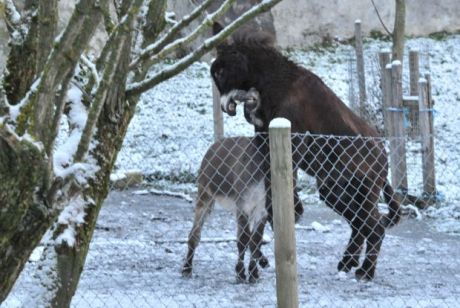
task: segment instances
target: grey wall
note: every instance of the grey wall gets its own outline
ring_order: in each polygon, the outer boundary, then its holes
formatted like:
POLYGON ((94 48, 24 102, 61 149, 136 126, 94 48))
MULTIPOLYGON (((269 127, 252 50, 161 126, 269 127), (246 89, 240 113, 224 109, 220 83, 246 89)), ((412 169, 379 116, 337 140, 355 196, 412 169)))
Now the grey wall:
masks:
MULTIPOLYGON (((258 24, 271 31, 276 31, 278 44, 282 47, 308 47, 315 43, 321 42, 325 38, 332 38, 347 39, 353 37, 354 20, 361 19, 363 31, 367 34, 372 30, 384 31, 378 19, 370 0, 284 0, 272 10, 272 14, 267 14, 258 24)), ((406 34, 411 35, 426 35, 434 32, 445 31, 452 32, 460 30, 460 0, 407 0, 407 19, 406 34)), ((391 29, 394 16, 394 0, 374 0, 386 25, 391 29)), ((177 12, 179 17, 188 12, 194 5, 191 0, 169 0, 169 10, 177 12)), ((8 37, 2 17, 0 23, 0 70, 3 69, 8 37)), ((61 17, 60 24, 64 25, 74 7, 75 0, 58 1, 61 8, 61 17)), ((238 5, 230 14, 231 18, 236 16, 255 0, 238 0, 238 5)), ((105 36, 102 30, 91 46, 101 46, 105 36)))
MULTIPOLYGON (((372 5, 370 0, 284 0, 273 9, 274 22, 279 45, 283 47, 306 47, 319 42, 328 37, 332 38, 347 39, 353 36, 355 19, 361 19, 363 31, 367 34, 372 30, 384 31, 372 5)), ((419 36, 441 31, 453 32, 460 30, 460 0, 406 0, 407 7, 406 16, 406 34, 419 36)), ((391 32, 393 25, 395 4, 393 0, 374 0, 384 22, 391 32)))

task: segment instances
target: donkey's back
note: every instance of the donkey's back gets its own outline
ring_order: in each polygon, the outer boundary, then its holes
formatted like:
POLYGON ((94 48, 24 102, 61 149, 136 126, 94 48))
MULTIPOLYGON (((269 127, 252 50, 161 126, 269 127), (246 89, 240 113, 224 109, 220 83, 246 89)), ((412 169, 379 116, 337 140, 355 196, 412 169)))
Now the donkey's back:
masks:
POLYGON ((239 280, 244 281, 246 277, 244 263, 244 255, 247 248, 251 250, 251 259, 248 270, 250 282, 258 280, 257 260, 263 267, 268 265, 268 260, 259 252, 267 215, 265 203, 266 201, 265 170, 262 166, 266 161, 259 148, 260 143, 259 138, 237 137, 223 139, 216 142, 210 147, 203 158, 198 177, 198 193, 196 203, 194 223, 189 235, 187 257, 182 271, 185 276, 191 275, 194 252, 200 240, 203 223, 216 201, 236 214, 237 222, 237 233, 238 261, 235 269, 239 280))
POLYGON ((241 201, 248 198, 247 194, 261 183, 263 184, 265 174, 261 165, 265 162, 266 157, 263 156, 255 139, 247 137, 234 137, 222 139, 216 142, 208 149, 202 161, 198 177, 198 192, 207 193, 218 198, 230 198, 236 201, 241 201))

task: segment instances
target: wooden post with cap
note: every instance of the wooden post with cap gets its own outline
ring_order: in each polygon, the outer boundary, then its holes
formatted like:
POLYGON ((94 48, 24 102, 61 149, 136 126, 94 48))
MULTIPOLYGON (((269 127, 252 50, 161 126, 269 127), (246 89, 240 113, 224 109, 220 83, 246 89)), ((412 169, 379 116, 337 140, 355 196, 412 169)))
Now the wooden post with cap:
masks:
POLYGON ((287 119, 281 118, 277 118, 272 120, 269 126, 270 151, 272 199, 274 229, 275 245, 276 277, 277 301, 277 306, 285 308, 295 308, 299 307, 298 298, 297 265, 296 260, 296 253, 294 207, 293 182, 291 132, 291 124, 287 119))

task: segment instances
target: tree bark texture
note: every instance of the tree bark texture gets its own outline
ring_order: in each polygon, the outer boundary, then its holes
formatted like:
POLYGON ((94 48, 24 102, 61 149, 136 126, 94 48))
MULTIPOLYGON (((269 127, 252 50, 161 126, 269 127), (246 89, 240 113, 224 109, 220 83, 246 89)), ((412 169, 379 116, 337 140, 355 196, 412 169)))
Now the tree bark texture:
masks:
MULTIPOLYGON (((120 150, 130 122, 133 116, 139 97, 133 97, 127 102, 125 96, 125 88, 130 58, 131 39, 126 39, 126 45, 121 48, 124 52, 120 59, 106 98, 103 105, 102 116, 98 117, 96 138, 98 145, 90 154, 97 159, 100 169, 83 194, 89 200, 94 200, 96 204, 88 204, 85 211, 85 223, 77 227, 76 243, 72 248, 65 243, 56 245, 58 268, 59 289, 52 302, 52 307, 69 307, 73 296, 76 291, 89 249, 90 242, 94 232, 98 215, 109 190, 110 173, 120 150)), ((145 41, 143 45, 149 44, 155 40, 165 25, 163 16, 166 9, 166 0, 151 2, 143 30, 145 41)), ((136 73, 135 79, 142 80, 148 72, 147 66, 136 73)), ((56 238, 68 226, 60 225, 55 232, 53 237, 56 238)), ((132 32, 128 32, 124 34, 131 36, 132 32)))
POLYGON ((11 289, 17 277, 22 270, 30 255, 50 225, 54 213, 50 209, 46 203, 45 198, 39 198, 41 194, 36 195, 36 188, 44 186, 47 166, 43 153, 32 144, 26 141, 18 142, 4 126, 0 126, 0 252, 0 278, 0 303, 4 300, 11 289))
MULTIPOLYGON (((76 232, 75 245, 69 246, 64 241, 46 249, 55 249, 57 267, 56 280, 51 284, 58 287, 50 304, 54 307, 68 307, 75 292, 81 274, 100 209, 108 193, 110 175, 141 94, 161 82, 181 72, 224 39, 246 21, 260 13, 269 9, 282 0, 265 0, 260 7, 252 9, 240 19, 186 58, 178 61, 180 65, 166 69, 147 84, 129 91, 129 85, 145 81, 150 68, 149 63, 153 55, 139 60, 135 68, 130 67, 131 56, 138 53, 135 34, 140 28, 142 40, 139 48, 143 49, 156 41, 165 24, 164 16, 167 0, 149 1, 149 9, 142 27, 134 27, 135 23, 141 19, 139 12, 144 0, 124 0, 118 10, 119 22, 113 28, 106 49, 93 70, 103 78, 88 82, 82 86, 87 91, 84 104, 88 108, 89 114, 80 142, 79 150, 74 154, 72 164, 87 162, 88 155, 95 160, 98 170, 86 178, 88 184, 82 187, 76 181, 74 175, 60 177, 55 175, 52 163, 54 143, 59 127, 60 117, 64 110, 63 100, 68 85, 77 65, 97 26, 105 18, 110 30, 110 16, 106 14, 108 0, 80 0, 65 30, 56 43, 55 38, 56 0, 26 1, 26 6, 38 9, 41 13, 33 15, 28 24, 29 33, 20 45, 13 46, 8 62, 9 73, 4 80, 5 95, 12 106, 21 102, 18 118, 12 117, 7 103, 1 104, 0 125, 0 303, 6 298, 33 250, 56 220, 59 214, 69 201, 78 195, 85 203, 85 223, 74 226, 76 232), (94 141, 95 147, 90 149, 89 143, 94 141), (35 80, 37 86, 30 89, 35 80)), ((56 225, 52 237, 55 241, 69 225, 56 225)), ((212 21, 208 16, 204 22, 209 25, 212 21)))
MULTIPOLYGON (((5 253, 0 253, 0 303, 5 299, 23 268, 33 250, 37 245, 60 211, 57 205, 48 203, 48 194, 52 180, 51 175, 51 160, 39 146, 23 139, 22 141, 4 125, 0 123, 0 153, 1 157, 0 172, 0 251, 5 253)), ((76 29, 80 30, 72 33, 71 37, 75 39, 70 47, 64 44, 56 46, 53 52, 59 61, 53 63, 49 58, 42 75, 50 77, 44 79, 44 83, 39 91, 43 104, 49 106, 46 114, 50 117, 45 122, 42 117, 35 118, 41 122, 35 122, 34 126, 40 133, 42 144, 47 143, 50 131, 55 93, 52 89, 57 89, 68 74, 74 70, 80 56, 89 41, 98 23, 99 10, 90 9, 95 4, 89 0, 83 0, 78 4, 84 7, 75 10, 76 14, 84 15, 82 25, 87 25, 76 29), (82 35, 89 39, 84 40, 82 35)), ((8 61, 13 69, 10 73, 10 80, 20 80, 12 87, 7 81, 5 89, 16 101, 26 95, 35 76, 38 61, 30 62, 17 58, 25 54, 32 59, 38 60, 37 55, 38 42, 31 39, 29 43, 27 39, 18 51, 13 50, 8 61)), ((30 109, 22 111, 24 125, 32 117, 30 109)), ((49 51, 54 46, 54 37, 47 42, 51 44, 49 51)), ((20 129, 20 134, 24 133, 26 129, 20 129)), ((32 107, 43 108, 43 105, 39 106, 35 105, 32 107)), ((76 28, 67 27, 71 30, 76 28)), ((50 25, 46 24, 48 30, 50 25)))

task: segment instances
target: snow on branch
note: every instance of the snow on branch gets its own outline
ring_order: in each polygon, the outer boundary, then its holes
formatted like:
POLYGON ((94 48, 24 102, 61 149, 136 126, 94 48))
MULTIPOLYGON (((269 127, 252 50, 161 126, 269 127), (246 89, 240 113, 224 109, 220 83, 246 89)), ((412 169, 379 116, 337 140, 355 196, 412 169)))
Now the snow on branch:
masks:
MULTIPOLYGON (((140 82, 132 83, 127 86, 127 96, 135 95, 139 95, 165 80, 166 80, 176 75, 185 69, 215 47, 242 25, 259 14, 269 10, 270 9, 283 0, 263 0, 260 4, 256 5, 239 17, 217 34, 208 39, 190 54, 184 57, 173 65, 170 66, 162 70, 148 78, 140 82)), ((211 23, 216 21, 208 17, 205 21, 211 23)))
POLYGON ((111 52, 107 64, 104 68, 103 77, 96 91, 94 100, 89 110, 88 116, 74 159, 75 162, 82 162, 88 151, 96 125, 110 89, 113 83, 117 69, 123 54, 125 52, 126 42, 130 40, 129 32, 132 27, 135 20, 135 14, 142 4, 142 0, 135 0, 127 16, 124 17, 120 23, 119 29, 113 38, 113 44, 114 48, 111 52))
POLYGON ((4 0, 5 22, 10 35, 11 41, 14 44, 20 44, 25 37, 27 31, 25 26, 23 23, 22 17, 13 1, 14 0, 4 0))
POLYGON ((84 55, 81 55, 80 60, 81 64, 85 65, 89 70, 95 83, 95 86, 98 87, 100 83, 101 78, 100 77, 95 64, 84 55))
POLYGON ((151 55, 157 53, 183 29, 186 27, 194 20, 213 3, 213 0, 206 0, 199 6, 188 15, 184 16, 181 20, 168 30, 166 34, 158 40, 152 44, 148 46, 141 51, 139 56, 130 64, 130 69, 134 69, 143 59, 147 59, 151 55))

